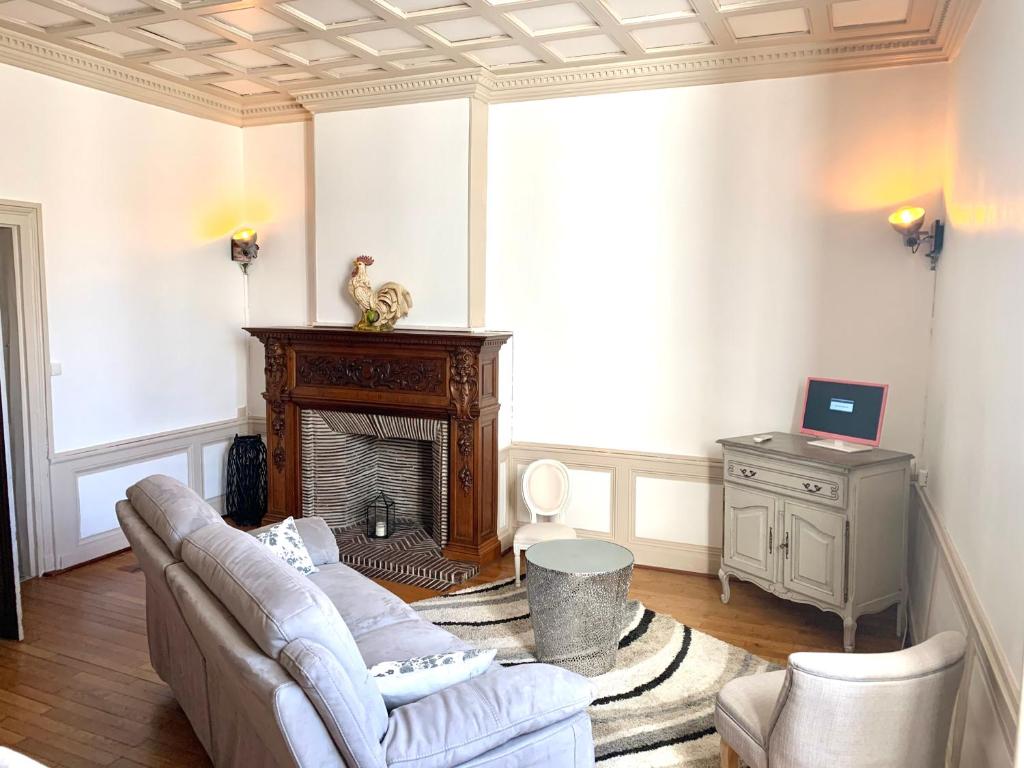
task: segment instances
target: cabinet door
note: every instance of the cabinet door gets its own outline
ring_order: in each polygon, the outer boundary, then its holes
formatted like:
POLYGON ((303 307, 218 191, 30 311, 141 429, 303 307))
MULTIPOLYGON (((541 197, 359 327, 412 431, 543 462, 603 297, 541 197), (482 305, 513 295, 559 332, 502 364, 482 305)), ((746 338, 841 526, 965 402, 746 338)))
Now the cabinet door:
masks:
POLYGON ((772 496, 727 485, 725 489, 725 542, 724 561, 728 566, 752 575, 771 580, 775 578, 775 538, 773 529, 776 515, 776 499, 772 496))
POLYGON ((846 569, 846 520, 845 516, 825 509, 789 502, 784 504, 784 524, 785 538, 782 544, 783 568, 783 584, 787 589, 840 607, 844 601, 844 585, 846 569))

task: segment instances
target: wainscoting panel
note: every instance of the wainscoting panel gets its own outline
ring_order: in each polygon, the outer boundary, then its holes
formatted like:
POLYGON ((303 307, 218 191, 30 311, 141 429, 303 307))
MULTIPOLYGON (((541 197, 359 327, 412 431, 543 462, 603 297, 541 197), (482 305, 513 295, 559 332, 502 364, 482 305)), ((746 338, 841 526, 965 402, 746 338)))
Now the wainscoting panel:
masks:
POLYGON ((54 515, 56 570, 64 569, 127 547, 127 542, 118 526, 114 510, 115 501, 122 499, 128 486, 149 474, 162 473, 175 477, 200 493, 217 510, 222 511, 226 450, 234 434, 246 434, 248 427, 247 419, 233 419, 126 441, 55 454, 51 461, 50 478, 54 515))
POLYGON ((225 490, 227 454, 232 440, 220 440, 202 445, 203 494, 206 499, 223 497, 225 490))
POLYGON ((117 501, 125 497, 125 489, 142 477, 154 474, 165 474, 187 484, 189 480, 189 454, 185 451, 152 458, 146 461, 93 471, 85 471, 77 474, 77 485, 79 528, 79 540, 84 541, 98 534, 106 533, 118 527, 114 506, 117 501))
POLYGON ((945 630, 958 630, 968 637, 968 660, 954 716, 947 763, 948 768, 1011 768, 1020 700, 1020 687, 1000 646, 959 556, 925 490, 915 485, 911 494, 910 578, 910 608, 911 634, 916 642, 945 630))
POLYGON ((639 474, 635 474, 635 510, 634 533, 638 540, 646 539, 684 544, 705 544, 723 539, 722 488, 700 481, 675 479, 639 474))
POLYGON ((602 538, 631 548, 638 564, 684 571, 712 574, 717 573, 722 547, 721 518, 722 463, 715 459, 541 444, 513 442, 510 448, 508 501, 510 509, 516 510, 515 523, 520 524, 529 520, 520 492, 522 474, 531 461, 543 458, 554 458, 564 463, 570 470, 573 486, 573 501, 568 518, 581 537, 602 538))

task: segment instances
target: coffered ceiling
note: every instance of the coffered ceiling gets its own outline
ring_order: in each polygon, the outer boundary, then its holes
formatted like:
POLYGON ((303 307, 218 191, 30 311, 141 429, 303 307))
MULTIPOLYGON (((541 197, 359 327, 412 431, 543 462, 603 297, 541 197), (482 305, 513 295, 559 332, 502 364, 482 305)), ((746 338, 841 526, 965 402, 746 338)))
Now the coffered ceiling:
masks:
POLYGON ((0 60, 237 124, 303 119, 312 111, 469 94, 490 100, 511 100, 583 92, 745 79, 947 59, 966 29, 977 0, 231 0, 0 0, 0 60))

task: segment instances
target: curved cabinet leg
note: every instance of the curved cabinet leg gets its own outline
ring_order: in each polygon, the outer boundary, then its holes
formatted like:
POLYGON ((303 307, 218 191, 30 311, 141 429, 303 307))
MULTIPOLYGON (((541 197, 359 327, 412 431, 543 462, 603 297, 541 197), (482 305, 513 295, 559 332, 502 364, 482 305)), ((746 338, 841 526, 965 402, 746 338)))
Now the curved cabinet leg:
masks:
POLYGON ((729 580, 729 574, 720 569, 718 574, 722 587, 721 600, 723 604, 728 604, 731 596, 729 580))
POLYGON ((844 651, 850 653, 854 651, 855 647, 855 638, 857 627, 857 620, 850 618, 844 618, 844 651))
POLYGON ((904 600, 897 604, 897 614, 896 633, 897 637, 902 638, 904 637, 907 627, 907 610, 906 601, 904 600))

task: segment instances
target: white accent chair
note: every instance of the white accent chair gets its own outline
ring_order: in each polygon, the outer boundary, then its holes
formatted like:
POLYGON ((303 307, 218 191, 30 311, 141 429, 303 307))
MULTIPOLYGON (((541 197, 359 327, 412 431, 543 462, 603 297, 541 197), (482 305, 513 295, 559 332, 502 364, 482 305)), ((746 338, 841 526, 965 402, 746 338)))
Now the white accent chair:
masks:
POLYGON ((531 522, 518 528, 514 536, 513 547, 514 552, 516 585, 520 585, 521 575, 520 554, 534 544, 545 541, 577 538, 575 531, 572 527, 554 520, 566 512, 570 499, 570 481, 568 471, 564 464, 555 460, 543 459, 532 462, 527 468, 522 479, 522 495, 530 514, 531 522), (539 523, 538 516, 551 519, 539 523))
POLYGON ((889 653, 867 654, 821 653, 793 653, 785 670, 737 678, 726 684, 717 695, 714 721, 721 738, 721 767, 738 768, 740 758, 751 768, 935 768, 944 764, 952 714, 963 671, 966 642, 959 632, 943 632, 910 649, 889 653))

